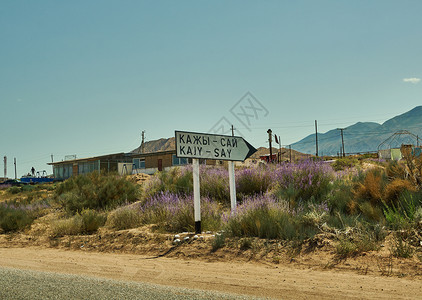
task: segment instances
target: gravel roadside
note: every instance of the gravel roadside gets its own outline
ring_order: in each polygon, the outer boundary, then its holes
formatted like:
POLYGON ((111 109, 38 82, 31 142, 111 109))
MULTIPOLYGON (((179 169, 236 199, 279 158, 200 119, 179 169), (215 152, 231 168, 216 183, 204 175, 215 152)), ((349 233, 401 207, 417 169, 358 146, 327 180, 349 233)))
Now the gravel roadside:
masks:
POLYGON ((0 267, 0 299, 152 299, 156 300, 167 299, 259 299, 247 296, 241 296, 217 292, 178 288, 146 283, 120 281, 93 277, 73 275, 69 275, 47 272, 34 271, 0 267))

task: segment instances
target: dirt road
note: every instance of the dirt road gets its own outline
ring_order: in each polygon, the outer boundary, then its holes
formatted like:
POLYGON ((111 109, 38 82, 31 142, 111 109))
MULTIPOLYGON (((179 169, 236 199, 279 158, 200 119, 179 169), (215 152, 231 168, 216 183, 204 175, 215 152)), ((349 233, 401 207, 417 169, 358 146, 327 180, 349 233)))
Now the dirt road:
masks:
POLYGON ((275 265, 270 266, 254 263, 226 262, 207 262, 196 260, 185 260, 170 258, 152 258, 145 256, 126 254, 98 253, 79 251, 69 251, 39 248, 0 248, 0 266, 8 268, 54 272, 65 274, 83 275, 127 281, 142 282, 189 288, 217 291, 262 297, 292 299, 422 299, 422 281, 418 279, 361 275, 351 272, 338 272, 331 270, 319 270, 290 268, 289 266, 275 265))

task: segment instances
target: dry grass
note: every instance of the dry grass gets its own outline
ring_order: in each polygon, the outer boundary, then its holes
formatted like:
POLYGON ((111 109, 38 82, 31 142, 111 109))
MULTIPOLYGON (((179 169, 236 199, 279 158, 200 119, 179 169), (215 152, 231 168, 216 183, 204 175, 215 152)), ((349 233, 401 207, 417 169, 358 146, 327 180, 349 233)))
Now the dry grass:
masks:
POLYGON ((387 185, 384 192, 384 200, 387 204, 391 204, 395 205, 398 201, 401 194, 406 191, 415 192, 416 188, 410 181, 402 179, 395 179, 387 185))

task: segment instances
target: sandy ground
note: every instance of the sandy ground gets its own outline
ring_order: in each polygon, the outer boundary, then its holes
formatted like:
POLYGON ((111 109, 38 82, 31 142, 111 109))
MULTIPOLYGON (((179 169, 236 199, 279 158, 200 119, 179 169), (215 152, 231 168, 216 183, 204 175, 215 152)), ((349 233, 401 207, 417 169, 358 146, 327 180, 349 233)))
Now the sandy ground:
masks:
POLYGON ((365 275, 335 270, 298 269, 283 265, 267 265, 255 262, 209 262, 198 260, 186 260, 174 258, 152 258, 148 256, 130 254, 104 253, 32 247, 28 248, 0 248, 0 266, 6 267, 99 277, 128 281, 143 282, 173 286, 217 291, 273 298, 294 299, 359 299, 422 299, 422 280, 418 278, 405 278, 365 275))

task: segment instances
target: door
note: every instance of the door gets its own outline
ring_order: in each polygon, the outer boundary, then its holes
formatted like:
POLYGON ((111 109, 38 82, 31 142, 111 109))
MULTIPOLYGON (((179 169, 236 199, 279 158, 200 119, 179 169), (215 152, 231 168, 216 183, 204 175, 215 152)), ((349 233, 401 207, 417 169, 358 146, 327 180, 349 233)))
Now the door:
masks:
POLYGON ((162 166, 162 159, 158 159, 158 171, 162 171, 163 167, 162 166))

